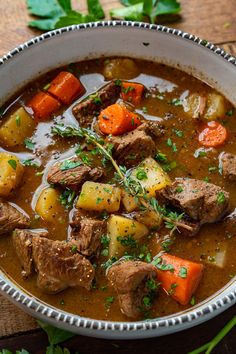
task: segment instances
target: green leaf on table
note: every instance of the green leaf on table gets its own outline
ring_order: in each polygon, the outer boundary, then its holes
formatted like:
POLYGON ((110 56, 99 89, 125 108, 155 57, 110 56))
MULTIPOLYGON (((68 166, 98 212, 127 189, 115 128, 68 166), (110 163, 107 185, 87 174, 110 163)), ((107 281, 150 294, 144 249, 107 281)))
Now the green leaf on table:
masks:
POLYGON ((45 323, 41 321, 37 321, 39 325, 47 334, 50 345, 51 346, 56 345, 67 340, 72 337, 76 335, 75 334, 52 326, 45 323))
POLYGON ((12 352, 6 349, 2 349, 0 352, 0 354, 14 354, 12 352))
POLYGON ((158 0, 160 1, 154 0, 145 0, 143 4, 143 14, 149 17, 152 24, 156 22, 156 17, 160 15, 169 15, 178 13, 181 9, 180 3, 178 1, 174 0, 158 0))
POLYGON ((96 20, 95 19, 93 16, 88 15, 84 15, 78 12, 72 10, 72 11, 67 12, 67 14, 66 15, 59 18, 56 22, 54 26, 57 28, 83 23, 84 23, 96 20))
MULTIPOLYGON (((66 348, 61 348, 60 346, 56 346, 50 345, 50 346, 46 348, 46 354, 70 354, 70 351, 66 348)), ((78 353, 77 351, 75 354, 78 353)))
POLYGON ((120 0, 121 3, 125 6, 131 6, 139 3, 143 1, 140 0, 120 0))
POLYGON ((45 18, 53 19, 54 18, 62 16, 65 12, 63 9, 62 5, 59 4, 62 3, 68 3, 68 1, 64 0, 36 0, 26 0, 28 9, 30 14, 45 18))
POLYGON ((134 21, 142 21, 143 19, 143 4, 142 2, 131 6, 125 7, 112 10, 111 12, 110 10, 110 16, 115 19, 122 19, 134 21))
POLYGON ((71 0, 58 0, 58 2, 63 9, 63 10, 67 12, 68 11, 72 10, 71 4, 71 0))
POLYGON ((105 16, 105 14, 99 0, 87 0, 87 4, 89 15, 91 15, 95 17, 97 19, 103 19, 105 16))
POLYGON ((27 26, 37 28, 44 31, 45 29, 46 31, 55 29, 55 25, 57 22, 59 18, 53 18, 55 19, 50 19, 34 20, 29 22, 27 26))
POLYGON ((30 354, 27 350, 23 349, 19 350, 18 351, 17 349, 16 354, 30 354))
POLYGON ((122 4, 126 6, 126 7, 115 9, 110 12, 110 15, 112 18, 129 20, 134 21, 142 21, 146 19, 144 18, 149 18, 151 23, 155 23, 157 16, 162 15, 170 15, 175 14, 181 11, 181 6, 177 0, 146 0, 141 2, 136 0, 121 0, 122 4))

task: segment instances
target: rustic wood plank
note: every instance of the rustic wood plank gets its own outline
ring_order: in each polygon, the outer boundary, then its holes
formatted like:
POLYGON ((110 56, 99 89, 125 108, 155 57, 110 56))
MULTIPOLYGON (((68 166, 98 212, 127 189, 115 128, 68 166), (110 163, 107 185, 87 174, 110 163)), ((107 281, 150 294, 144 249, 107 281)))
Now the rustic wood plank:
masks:
MULTIPOLYGON (((200 37, 208 39, 216 43, 227 43, 223 45, 224 49, 236 55, 236 0, 228 0, 217 2, 214 0, 181 0, 183 9, 180 21, 169 24, 172 26, 199 35, 200 37)), ((39 31, 27 27, 27 23, 31 18, 28 14, 26 9, 25 0, 13 0, 6 2, 0 0, 0 11, 1 15, 0 30, 0 55, 4 54, 19 44, 40 33, 39 31)), ((27 331, 36 327, 36 322, 30 317, 17 308, 0 295, 0 306, 1 310, 0 323, 0 337, 20 332, 27 331)), ((101 0, 108 17, 110 9, 121 6, 119 0, 101 0)), ((86 0, 73 0, 74 6, 82 11, 86 10, 86 0)))

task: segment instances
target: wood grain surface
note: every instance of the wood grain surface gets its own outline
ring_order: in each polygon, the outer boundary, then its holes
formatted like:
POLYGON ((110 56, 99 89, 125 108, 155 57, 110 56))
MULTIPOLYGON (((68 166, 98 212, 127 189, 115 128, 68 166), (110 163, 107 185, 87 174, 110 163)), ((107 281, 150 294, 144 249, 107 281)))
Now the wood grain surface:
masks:
MULTIPOLYGON (((113 341, 106 341, 95 339, 89 340, 85 337, 79 337, 70 341, 68 346, 74 350, 78 349, 82 353, 147 353, 160 353, 164 354, 181 353, 185 353, 209 340, 233 315, 236 315, 236 307, 233 307, 215 319, 205 324, 181 333, 161 338, 136 342, 120 342, 115 346, 113 341)), ((183 8, 180 19, 176 22, 167 25, 192 33, 220 45, 226 50, 236 56, 236 0, 180 0, 183 8)), ((38 330, 32 333, 22 334, 21 333, 38 328, 35 320, 17 308, 0 295, 0 337, 6 337, 0 341, 0 348, 7 347, 13 350, 23 347, 32 351, 32 353, 43 353, 42 348, 45 348, 46 338, 44 334, 38 330)), ((0 0, 0 13, 1 17, 0 26, 0 55, 4 54, 19 44, 41 33, 38 31, 27 27, 27 22, 33 18, 28 15, 26 7, 25 0, 0 0)), ((221 344, 215 353, 226 354, 236 353, 236 338, 235 333, 228 336, 225 341, 221 344)), ((118 0, 101 0, 108 18, 109 10, 121 6, 118 0)), ((73 0, 74 7, 82 11, 86 11, 86 0, 73 0)))

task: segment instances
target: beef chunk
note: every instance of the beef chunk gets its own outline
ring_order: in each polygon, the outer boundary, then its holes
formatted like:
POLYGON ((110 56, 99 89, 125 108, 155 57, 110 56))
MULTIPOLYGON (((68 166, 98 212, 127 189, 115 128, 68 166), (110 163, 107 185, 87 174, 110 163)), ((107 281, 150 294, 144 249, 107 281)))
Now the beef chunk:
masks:
MULTIPOLYGON (((70 236, 70 241, 77 246, 77 250, 83 255, 86 256, 96 255, 98 252, 101 245, 101 236, 106 233, 106 224, 104 221, 94 220, 96 219, 83 218, 79 222, 75 228, 74 227, 70 236)), ((75 221, 74 224, 75 226, 75 221)))
POLYGON ((138 318, 142 313, 143 304, 143 300, 144 296, 148 294, 149 290, 146 285, 147 279, 156 279, 156 274, 155 267, 149 263, 138 261, 128 261, 124 262, 117 263, 110 267, 108 271, 107 276, 110 282, 115 289, 118 294, 119 302, 121 310, 125 315, 131 318, 138 318))
POLYGON ((37 273, 38 271, 37 286, 43 291, 47 293, 57 293, 69 287, 75 287, 80 286, 89 290, 94 276, 94 269, 90 261, 78 253, 73 248, 73 244, 60 241, 54 241, 46 238, 36 237, 32 237, 33 259, 37 273))
POLYGON ((121 136, 113 137, 108 138, 108 141, 114 145, 113 154, 114 157, 120 165, 125 165, 128 167, 136 166, 140 162, 147 157, 155 155, 156 151, 155 143, 150 136, 145 133, 145 131, 137 129, 121 136))
POLYGON ((147 134, 154 138, 159 138, 164 134, 165 130, 164 126, 159 122, 155 121, 146 121, 137 128, 137 130, 143 131, 147 134))
POLYGON ((235 181, 236 179, 236 155, 229 153, 222 153, 220 157, 220 164, 222 168, 222 172, 224 177, 230 180, 235 181))
POLYGON ((104 172, 102 168, 98 167, 92 168, 88 166, 81 163, 82 164, 75 165, 80 161, 77 157, 72 159, 66 160, 57 163, 49 169, 48 175, 47 179, 48 183, 58 185, 69 188, 73 190, 78 190, 86 180, 91 180, 96 181, 102 176, 104 172), (71 166, 73 168, 68 168, 71 166))
POLYGON ((11 232, 16 228, 23 228, 29 226, 30 222, 30 219, 28 215, 20 208, 10 203, 0 201, 0 235, 3 234, 11 232))
POLYGON ((15 229, 12 236, 13 244, 14 247, 17 255, 20 261, 22 268, 22 276, 27 277, 33 272, 32 246, 32 238, 35 236, 42 237, 46 237, 48 233, 46 230, 41 229, 37 230, 23 229, 15 229))
POLYGON ((94 117, 99 114, 101 110, 112 104, 116 102, 119 97, 121 90, 121 86, 117 85, 115 81, 112 81, 109 83, 94 94, 89 96, 87 99, 81 102, 74 106, 72 111, 75 117, 79 122, 83 126, 87 126, 91 124, 94 117))
POLYGON ((211 183, 206 182, 201 180, 193 179, 177 178, 172 184, 159 192, 158 195, 159 197, 163 197, 165 201, 173 206, 182 210, 193 219, 200 222, 202 224, 207 223, 211 223, 215 222, 219 220, 224 216, 228 209, 229 199, 229 194, 221 188, 211 183))

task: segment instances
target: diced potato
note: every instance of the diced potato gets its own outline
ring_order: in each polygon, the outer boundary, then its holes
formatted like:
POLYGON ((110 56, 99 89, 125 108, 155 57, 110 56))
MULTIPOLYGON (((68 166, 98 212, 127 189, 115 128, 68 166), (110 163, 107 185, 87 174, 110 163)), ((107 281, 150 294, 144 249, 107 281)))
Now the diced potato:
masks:
POLYGON ((183 102, 184 111, 191 117, 189 118, 197 118, 201 117, 204 113, 204 112, 206 105, 206 98, 196 93, 194 93, 187 97, 183 102))
POLYGON ((105 62, 103 73, 105 78, 109 80, 114 79, 126 79, 126 80, 134 78, 138 76, 139 74, 139 70, 134 60, 126 58, 118 58, 116 59, 107 59, 105 62))
POLYGON ((209 120, 214 120, 223 116, 224 116, 225 112, 225 101, 224 97, 218 94, 214 93, 210 93, 207 98, 206 111, 204 117, 209 120))
POLYGON ((122 202, 127 212, 131 212, 135 210, 137 207, 137 203, 134 197, 123 189, 122 188, 121 195, 122 202))
POLYGON ((0 196, 5 197, 6 197, 16 188, 17 188, 21 181, 23 175, 24 169, 19 160, 16 156, 8 153, 2 152, 0 154, 0 196))
POLYGON ((121 216, 115 215, 111 215, 108 221, 107 226, 108 233, 110 237, 109 252, 109 257, 115 256, 118 258, 122 256, 125 252, 125 251, 129 249, 129 243, 126 247, 123 242, 122 246, 122 239, 127 241, 127 238, 131 238, 131 240, 138 241, 143 237, 148 234, 148 228, 144 225, 134 220, 121 216))
POLYGON ((154 197, 156 192, 157 191, 161 189, 166 187, 167 185, 171 184, 171 181, 168 175, 161 167, 153 158, 149 157, 150 158, 147 158, 139 164, 137 168, 136 168, 132 171, 131 175, 134 180, 137 180, 146 191, 150 197, 154 197))
POLYGON ((136 213, 134 216, 135 219, 145 225, 149 228, 151 229, 155 229, 159 227, 160 226, 162 222, 162 218, 160 214, 154 211, 151 211, 147 210, 145 211, 136 213))
POLYGON ((0 139, 3 145, 7 147, 11 147, 23 144, 25 138, 31 136, 35 128, 35 123, 31 116, 27 113, 23 107, 21 107, 13 113, 10 117, 3 121, 3 123, 0 127, 0 139))
POLYGON ((49 187, 42 191, 37 201, 36 205, 35 210, 45 221, 52 222, 56 222, 62 218, 65 214, 64 208, 63 207, 60 202, 59 198, 60 196, 60 192, 53 188, 49 187))
POLYGON ((90 210, 101 211, 105 210, 108 212, 114 212, 119 210, 120 206, 121 194, 121 190, 118 188, 108 184, 99 183, 88 181, 83 184, 82 189, 77 202, 77 208, 81 208, 86 210, 90 210))

